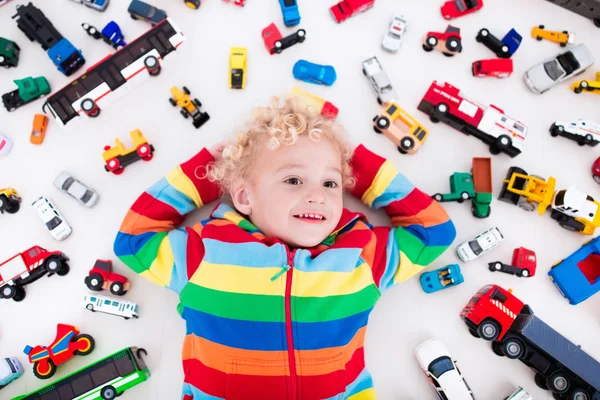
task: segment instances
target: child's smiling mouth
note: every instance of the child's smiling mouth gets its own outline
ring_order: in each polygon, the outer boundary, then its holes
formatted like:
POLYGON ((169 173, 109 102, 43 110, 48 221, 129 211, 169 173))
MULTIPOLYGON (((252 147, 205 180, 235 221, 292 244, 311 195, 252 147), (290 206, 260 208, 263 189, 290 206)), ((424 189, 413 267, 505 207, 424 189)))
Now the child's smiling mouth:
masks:
POLYGON ((323 222, 327 219, 326 218, 325 216, 319 213, 303 213, 294 215, 293 214, 294 218, 295 218, 300 220, 304 222, 313 223, 318 223, 323 222))

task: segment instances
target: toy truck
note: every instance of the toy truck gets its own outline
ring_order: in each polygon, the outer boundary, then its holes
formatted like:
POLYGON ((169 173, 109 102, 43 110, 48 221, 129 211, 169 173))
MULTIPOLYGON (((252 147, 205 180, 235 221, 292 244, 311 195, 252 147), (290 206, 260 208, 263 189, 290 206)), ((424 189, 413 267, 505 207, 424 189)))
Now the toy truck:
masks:
POLYGON ((6 68, 17 67, 20 53, 20 49, 18 45, 14 42, 4 38, 0 37, 0 67, 3 66, 6 68))
POLYGON ((45 17, 44 13, 30 2, 27 6, 17 5, 17 14, 13 16, 17 23, 19 29, 32 41, 37 41, 47 53, 47 54, 61 73, 69 76, 78 70, 85 62, 82 52, 74 47, 69 41, 60 34, 49 20, 45 17))
POLYGON ((511 264, 505 264, 499 261, 488 263, 489 271, 495 272, 497 271, 515 275, 519 277, 532 277, 535 275, 537 263, 536 253, 521 246, 520 248, 514 249, 511 264))
POLYGON ((512 157, 519 155, 523 148, 528 129, 524 124, 506 115, 503 110, 493 105, 487 106, 468 99, 459 89, 447 83, 438 84, 437 80, 433 82, 418 106, 419 110, 429 115, 432 122, 436 123, 441 121, 466 134, 474 136, 489 145, 490 152, 495 155, 503 152, 512 157))
POLYGON ((460 266, 457 264, 452 264, 445 267, 423 273, 420 277, 420 283, 423 290, 427 293, 432 293, 454 286, 456 286, 464 282, 464 278, 461 272, 460 266))
POLYGON ((125 167, 139 160, 150 161, 153 157, 154 148, 152 144, 148 144, 147 140, 143 134, 139 129, 130 132, 130 136, 133 142, 133 147, 127 150, 118 138, 115 139, 116 143, 116 147, 106 146, 104 147, 103 158, 105 162, 105 170, 114 174, 119 175, 123 173, 125 167))
POLYGON ((581 146, 588 145, 593 147, 600 143, 600 124, 587 120, 579 119, 572 122, 556 121, 552 124, 549 130, 552 137, 562 136, 576 142, 581 146))
POLYGON ((0 298, 5 299, 12 299, 17 302, 22 301, 25 297, 25 293, 24 286, 35 281, 47 273, 49 277, 55 274, 63 276, 69 272, 68 257, 59 251, 50 251, 38 246, 34 246, 14 256, 0 264, 0 298))
POLYGON ((526 171, 518 167, 511 167, 508 171, 499 196, 499 200, 515 205, 527 211, 533 211, 537 209, 539 214, 543 216, 548 207, 552 208, 551 217, 557 221, 562 228, 584 234, 591 235, 600 224, 599 202, 572 186, 568 189, 555 191, 556 181, 554 177, 550 177, 546 180, 534 175, 527 175, 526 171))
POLYGON ((506 78, 510 76, 513 72, 513 60, 510 58, 497 58, 493 59, 478 60, 473 62, 471 70, 474 77, 489 77, 506 78))
POLYGON ((0 190, 0 213, 6 212, 10 214, 13 214, 19 211, 20 207, 21 199, 16 190, 12 188, 5 188, 0 190))
POLYGON ((374 6, 375 0, 343 0, 329 9, 335 21, 338 23, 342 22, 351 17, 357 14, 365 11, 374 6))
POLYGON ((374 129, 376 133, 383 134, 397 146, 398 151, 402 154, 413 154, 417 152, 428 137, 428 133, 427 129, 409 114, 394 102, 389 102, 384 104, 383 112, 373 118, 374 129))
POLYGON ((595 75, 595 81, 585 80, 581 80, 576 82, 570 87, 573 92, 578 94, 582 92, 582 91, 586 91, 592 93, 600 94, 600 71, 597 71, 595 75))
POLYGON ((32 78, 31 76, 23 79, 13 81, 17 86, 16 90, 6 93, 2 95, 2 101, 5 108, 10 112, 35 100, 42 96, 50 93, 50 87, 48 81, 43 77, 32 78))
POLYGON ((538 387, 551 391, 555 399, 597 400, 600 396, 600 363, 586 353, 582 349, 561 335, 534 314, 531 308, 508 291, 496 285, 487 285, 478 291, 464 308, 460 314, 472 335, 492 342, 492 348, 495 354, 512 359, 519 359, 535 372, 535 381, 538 387))
POLYGON ((124 36, 118 24, 114 21, 110 21, 100 32, 98 29, 91 25, 87 23, 82 23, 81 25, 84 30, 91 36, 96 39, 102 39, 106 43, 110 45, 115 49, 119 49, 127 45, 124 40, 124 36))
POLYGON ((98 259, 91 270, 89 271, 88 275, 85 279, 85 283, 88 288, 93 291, 100 291, 103 289, 109 289, 112 294, 120 296, 125 294, 129 290, 130 284, 125 276, 112 272, 112 260, 104 260, 98 259))

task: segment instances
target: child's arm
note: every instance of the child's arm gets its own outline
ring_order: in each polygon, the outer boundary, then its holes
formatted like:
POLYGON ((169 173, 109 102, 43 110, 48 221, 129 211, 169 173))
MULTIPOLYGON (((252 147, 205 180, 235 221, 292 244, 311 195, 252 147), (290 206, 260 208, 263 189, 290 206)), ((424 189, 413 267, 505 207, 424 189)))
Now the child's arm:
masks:
POLYGON ((190 159, 177 167, 140 196, 133 204, 123 221, 114 243, 114 251, 120 260, 141 276, 170 288, 179 293, 191 277, 200 263, 204 254, 204 247, 200 237, 201 225, 197 223, 194 227, 176 228, 184 219, 186 214, 216 199, 219 195, 218 185, 202 178, 206 171, 205 166, 215 159, 206 148, 190 159))
POLYGON ((356 197, 373 209, 383 208, 390 217, 393 227, 373 227, 376 240, 363 251, 363 258, 371 265, 375 283, 382 291, 409 278, 421 270, 444 252, 454 239, 456 234, 454 225, 441 205, 412 185, 403 175, 399 173, 391 162, 367 150, 361 145, 356 148, 351 162, 356 180, 356 185, 351 192, 356 197))

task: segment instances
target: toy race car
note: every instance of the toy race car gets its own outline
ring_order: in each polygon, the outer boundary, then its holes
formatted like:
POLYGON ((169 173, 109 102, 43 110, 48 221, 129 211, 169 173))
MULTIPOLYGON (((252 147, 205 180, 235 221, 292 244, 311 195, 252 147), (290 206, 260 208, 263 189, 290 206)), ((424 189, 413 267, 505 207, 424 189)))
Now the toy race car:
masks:
POLYGON ((49 82, 43 77, 37 77, 35 78, 30 77, 19 80, 12 81, 17 85, 17 90, 7 93, 2 95, 2 101, 5 108, 10 112, 51 92, 49 82))
POLYGON ((570 139, 576 142, 581 146, 588 145, 593 147, 600 143, 600 124, 585 120, 581 119, 574 122, 569 122, 557 121, 552 124, 549 130, 552 137, 561 136, 570 139))
POLYGON ((484 44, 489 49, 496 54, 497 57, 502 58, 510 58, 518 48, 523 38, 513 29, 506 34, 502 40, 499 39, 495 36, 487 29, 483 28, 478 33, 476 37, 476 41, 484 44))
POLYGON ((0 189, 0 213, 8 212, 6 213, 13 214, 19 211, 20 208, 21 198, 15 189, 11 188, 0 189))
POLYGON ((5 136, 0 134, 0 156, 3 156, 8 154, 12 148, 13 143, 11 139, 5 136))
POLYGON ((407 31, 407 27, 408 23, 406 18, 402 15, 394 15, 387 31, 382 40, 382 48, 388 51, 393 52, 398 51, 400 47, 404 37, 405 32, 407 31))
POLYGON ((523 247, 514 249, 511 264, 505 264, 499 261, 488 263, 489 270, 493 272, 497 271, 522 277, 532 277, 535 275, 537 263, 536 253, 523 247))
POLYGON ((304 42, 306 33, 305 29, 300 29, 296 32, 286 37, 282 37, 281 33, 273 22, 262 31, 262 37, 265 45, 270 54, 280 53, 284 50, 298 43, 304 42))
POLYGON ((423 44, 422 46, 425 51, 429 52, 435 49, 442 52, 445 56, 450 57, 462 52, 462 39, 460 33, 460 28, 454 27, 449 24, 444 33, 436 32, 428 32, 423 39, 423 44))
POLYGON ((513 63, 512 59, 508 58, 498 58, 494 59, 480 60, 473 62, 472 67, 472 72, 473 76, 478 77, 489 77, 506 78, 510 76, 513 72, 513 63))
POLYGON ((4 38, 0 37, 0 67, 10 68, 11 67, 17 67, 20 53, 20 49, 18 45, 14 42, 4 38))
POLYGON ((29 362, 33 364, 33 372, 36 377, 40 379, 49 379, 56 373, 57 367, 77 355, 85 356, 91 353, 95 346, 95 342, 91 335, 81 334, 78 328, 74 326, 58 323, 56 337, 49 347, 39 345, 34 347, 26 346, 24 352, 29 357, 29 362))
POLYGON ((139 0, 132 0, 127 10, 133 20, 134 19, 143 20, 150 23, 153 26, 157 24, 163 20, 167 18, 166 12, 139 0))
POLYGON ((130 132, 130 136, 134 144, 132 148, 126 149, 117 137, 115 140, 116 142, 116 147, 106 146, 104 147, 103 158, 105 162, 105 170, 114 174, 119 175, 123 173, 125 167, 139 160, 150 161, 153 157, 154 147, 150 144, 148 144, 147 140, 139 128, 130 132))
POLYGON ((192 101, 190 97, 190 92, 187 87, 183 86, 183 92, 174 86, 170 89, 172 97, 169 98, 169 102, 174 106, 179 106, 181 115, 186 119, 191 116, 194 127, 199 128, 211 118, 208 113, 199 111, 202 105, 201 102, 196 98, 192 101))
POLYGON ((531 33, 532 37, 539 41, 544 39, 560 44, 561 47, 565 47, 569 44, 574 44, 575 40, 575 34, 567 31, 561 31, 563 32, 545 30, 545 25, 540 25, 532 28, 532 32, 531 33))
POLYGON ((480 10, 483 6, 483 0, 449 0, 444 3, 441 8, 441 13, 444 19, 448 20, 470 14, 480 10))
POLYGON ((236 89, 241 89, 245 88, 246 81, 247 53, 247 49, 244 47, 232 47, 230 50, 229 83, 229 87, 236 89))
POLYGON ((334 67, 329 65, 321 65, 309 62, 305 60, 298 60, 293 67, 293 72, 294 78, 305 82, 331 86, 336 81, 337 77, 334 67))
POLYGON ((104 289, 109 289, 112 294, 119 296, 124 295, 129 290, 130 286, 128 280, 125 276, 112 272, 112 260, 104 260, 98 259, 91 270, 89 271, 87 276, 84 281, 89 290, 96 291, 100 291, 104 289))
POLYGON ((301 19, 299 12, 298 6, 296 0, 279 0, 284 22, 285 25, 289 27, 294 26, 299 24, 301 19))
POLYGON ((579 94, 583 91, 600 94, 600 71, 596 72, 595 81, 583 80, 575 82, 571 87, 571 89, 575 93, 579 94))
POLYGON ((413 154, 417 152, 428 136, 428 131, 416 120, 409 114, 394 102, 388 102, 380 115, 376 115, 373 119, 374 129, 376 133, 382 133, 397 146, 398 151, 402 154, 413 154))
POLYGON ((420 277, 420 283, 423 290, 427 293, 432 293, 454 286, 456 286, 464 282, 464 278, 461 272, 459 264, 452 264, 445 267, 423 273, 420 277))
POLYGON ((106 43, 110 45, 114 48, 118 50, 122 47, 126 46, 126 42, 124 41, 124 37, 120 28, 116 22, 110 21, 100 32, 93 26, 87 23, 82 23, 81 26, 88 34, 96 39, 102 39, 106 43))

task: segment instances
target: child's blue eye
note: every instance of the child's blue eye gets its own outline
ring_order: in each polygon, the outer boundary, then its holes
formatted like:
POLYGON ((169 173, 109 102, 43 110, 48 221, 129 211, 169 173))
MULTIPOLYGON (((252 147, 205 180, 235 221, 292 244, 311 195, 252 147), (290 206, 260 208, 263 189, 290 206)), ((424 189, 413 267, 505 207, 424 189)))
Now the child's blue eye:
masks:
POLYGON ((286 183, 293 185, 301 185, 302 183, 302 181, 298 178, 289 178, 285 180, 285 184, 286 183))
POLYGON ((338 187, 338 186, 337 182, 333 181, 326 181, 324 184, 325 187, 330 188, 334 188, 338 187))

